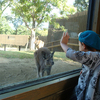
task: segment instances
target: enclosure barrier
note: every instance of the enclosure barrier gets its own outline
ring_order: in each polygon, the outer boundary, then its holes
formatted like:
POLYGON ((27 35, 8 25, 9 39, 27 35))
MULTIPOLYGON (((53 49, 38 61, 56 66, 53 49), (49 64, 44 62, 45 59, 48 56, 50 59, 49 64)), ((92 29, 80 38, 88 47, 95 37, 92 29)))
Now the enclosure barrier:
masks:
POLYGON ((76 86, 78 80, 79 74, 79 73, 81 69, 77 69, 77 70, 65 72, 52 75, 45 77, 35 80, 30 81, 26 83, 23 83, 9 87, 6 88, 6 87, 0 90, 1 94, 0 95, 0 100, 69 100, 69 98, 72 93, 73 88, 76 86))
POLYGON ((10 35, 0 34, 0 44, 3 44, 4 46, 4 51, 6 51, 6 45, 12 45, 19 46, 19 52, 21 48, 21 46, 27 46, 29 37, 29 35, 10 35))
MULTIPOLYGON (((54 49, 54 48, 58 47, 58 49, 61 48, 60 41, 61 40, 56 40, 58 41, 54 41, 46 43, 45 42, 45 46, 53 51, 54 49)), ((69 38, 69 41, 67 45, 72 48, 75 49, 72 47, 77 47, 77 50, 79 48, 78 39, 78 38, 69 38)))

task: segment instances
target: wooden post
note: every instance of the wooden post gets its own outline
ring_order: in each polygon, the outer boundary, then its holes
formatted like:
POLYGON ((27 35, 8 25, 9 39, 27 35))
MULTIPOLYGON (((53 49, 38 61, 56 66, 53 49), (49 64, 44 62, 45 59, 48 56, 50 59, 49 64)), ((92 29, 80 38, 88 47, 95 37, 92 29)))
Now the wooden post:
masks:
POLYGON ((4 44, 4 51, 6 51, 6 44, 4 44))
POLYGON ((26 52, 28 47, 29 42, 28 40, 27 43, 25 47, 26 52))
MULTIPOLYGON (((52 41, 52 45, 53 47, 53 43, 52 41)), ((53 48, 52 46, 52 50, 53 52, 53 48)))
POLYGON ((19 46, 19 52, 21 50, 21 46, 19 46))

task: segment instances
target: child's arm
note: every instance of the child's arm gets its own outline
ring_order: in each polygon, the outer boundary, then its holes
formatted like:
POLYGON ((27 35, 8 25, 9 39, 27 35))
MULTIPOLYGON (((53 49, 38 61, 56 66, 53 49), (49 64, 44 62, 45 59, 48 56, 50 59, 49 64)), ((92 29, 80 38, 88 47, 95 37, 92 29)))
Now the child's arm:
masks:
POLYGON ((69 48, 67 45, 69 37, 68 33, 65 34, 64 32, 63 35, 61 39, 60 44, 65 53, 66 53, 68 48, 69 48))

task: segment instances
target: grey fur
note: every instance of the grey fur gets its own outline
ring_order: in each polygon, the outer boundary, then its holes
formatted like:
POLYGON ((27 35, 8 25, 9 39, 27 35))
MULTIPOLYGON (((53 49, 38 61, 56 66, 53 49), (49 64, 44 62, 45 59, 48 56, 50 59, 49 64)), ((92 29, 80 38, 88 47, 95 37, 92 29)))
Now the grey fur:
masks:
POLYGON ((44 75, 45 70, 47 73, 47 75, 50 75, 51 71, 51 68, 54 63, 53 58, 54 52, 54 50, 52 54, 49 49, 45 47, 41 47, 43 48, 40 48, 36 51, 35 51, 34 55, 37 67, 37 71, 38 77, 43 77, 44 75))

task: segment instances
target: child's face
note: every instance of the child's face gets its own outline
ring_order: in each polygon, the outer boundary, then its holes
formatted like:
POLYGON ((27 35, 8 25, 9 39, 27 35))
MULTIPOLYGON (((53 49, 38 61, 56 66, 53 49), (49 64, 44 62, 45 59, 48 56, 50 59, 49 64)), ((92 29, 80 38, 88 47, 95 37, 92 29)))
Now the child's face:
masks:
POLYGON ((84 45, 79 41, 79 51, 85 51, 84 45))

